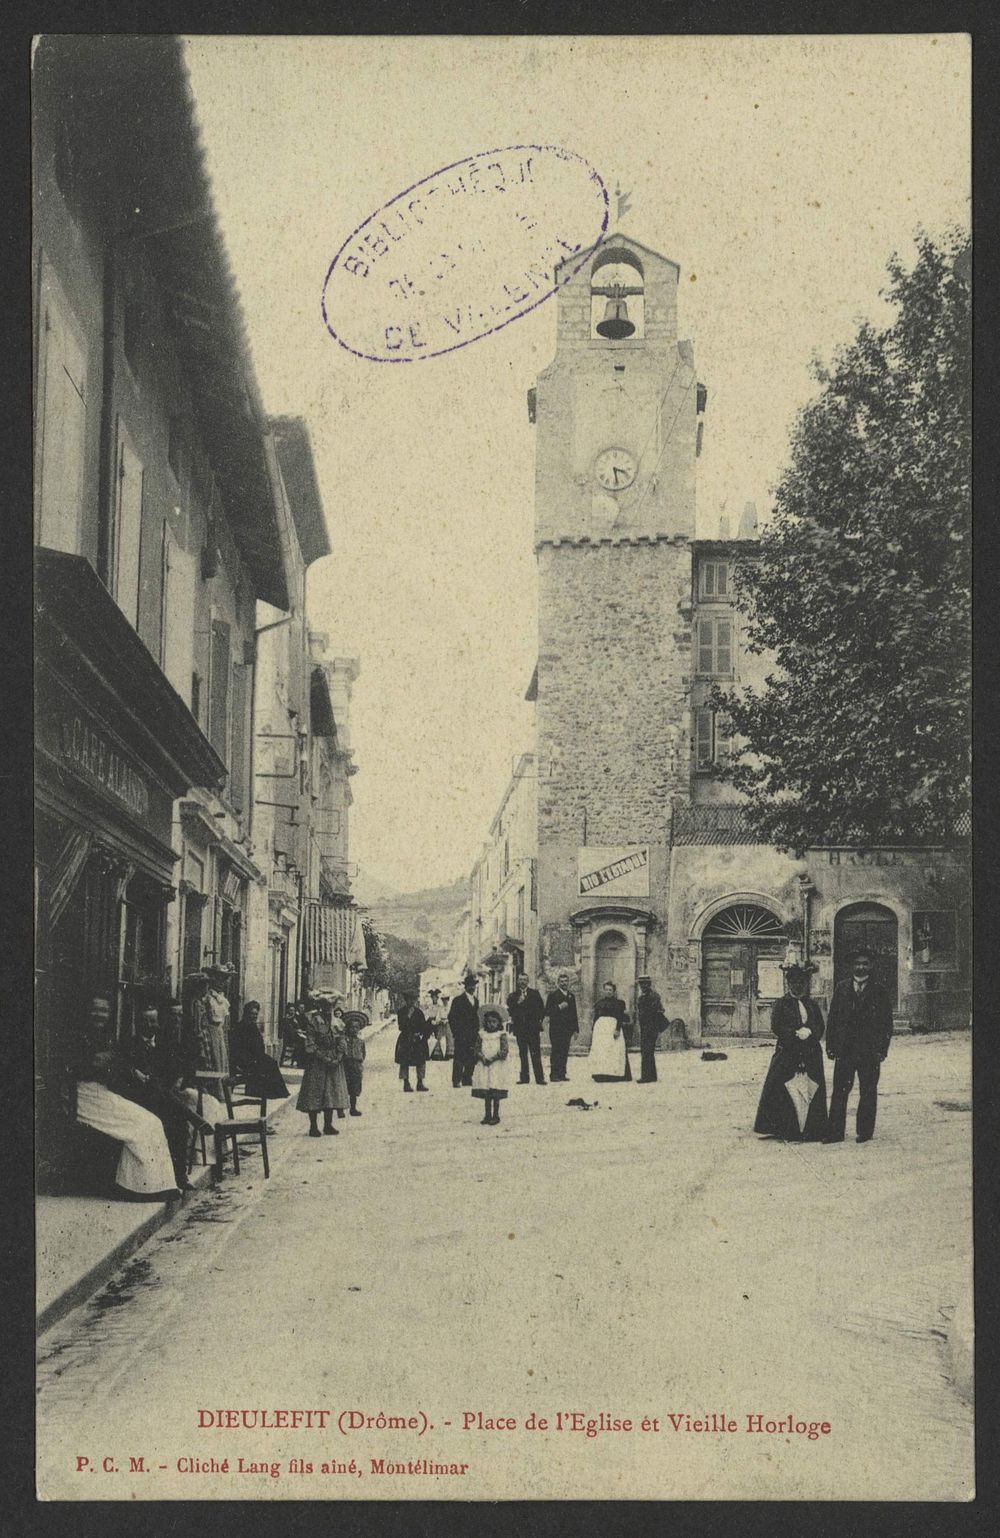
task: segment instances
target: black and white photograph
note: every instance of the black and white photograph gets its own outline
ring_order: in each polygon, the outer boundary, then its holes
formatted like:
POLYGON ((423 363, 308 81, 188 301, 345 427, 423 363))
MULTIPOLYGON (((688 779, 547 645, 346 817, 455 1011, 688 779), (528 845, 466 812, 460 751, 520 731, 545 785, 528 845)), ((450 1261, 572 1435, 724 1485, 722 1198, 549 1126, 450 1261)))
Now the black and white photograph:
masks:
POLYGON ((36 1489, 41 1502, 971 1501, 975 1495, 973 1387, 971 733, 971 40, 965 32, 863 35, 504 36, 40 34, 31 55, 35 814, 36 1489))

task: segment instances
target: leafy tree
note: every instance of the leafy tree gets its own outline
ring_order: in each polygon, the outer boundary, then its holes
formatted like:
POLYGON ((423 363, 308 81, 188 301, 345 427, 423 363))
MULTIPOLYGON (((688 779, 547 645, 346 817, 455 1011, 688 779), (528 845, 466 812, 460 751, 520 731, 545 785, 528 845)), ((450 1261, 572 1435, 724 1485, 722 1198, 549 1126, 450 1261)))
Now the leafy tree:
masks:
POLYGON ((408 992, 419 993, 420 974, 429 966, 429 954, 424 946, 391 934, 383 934, 381 940, 387 963, 387 985, 394 1004, 398 1006, 408 992))
POLYGON ((378 991, 389 988, 388 964, 384 953, 380 936, 369 918, 365 916, 362 920, 362 928, 365 946, 366 958, 365 968, 361 975, 362 986, 373 991, 378 991))
POLYGON ((737 600, 747 619, 749 649, 770 655, 775 664, 762 690, 715 691, 713 699, 741 740, 719 772, 748 796, 748 812, 759 835, 780 847, 949 840, 970 804, 970 482, 971 410, 970 246, 968 234, 953 230, 937 243, 922 233, 910 270, 894 255, 884 296, 896 313, 883 329, 866 323, 828 368, 813 364, 821 392, 802 411, 793 431, 789 466, 776 489, 774 520, 761 536, 758 559, 742 562, 736 574, 737 600))

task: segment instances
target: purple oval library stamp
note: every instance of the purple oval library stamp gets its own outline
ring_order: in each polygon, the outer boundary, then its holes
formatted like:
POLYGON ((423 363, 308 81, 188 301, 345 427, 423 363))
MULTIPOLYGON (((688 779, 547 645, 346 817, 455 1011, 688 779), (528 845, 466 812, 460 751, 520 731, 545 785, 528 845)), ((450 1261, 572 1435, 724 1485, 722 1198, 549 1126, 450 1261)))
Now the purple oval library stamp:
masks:
POLYGON ((351 354, 376 362, 416 362, 447 353, 490 335, 536 308, 574 275, 606 233, 609 217, 608 191, 598 172, 580 155, 554 146, 517 145, 471 155, 421 179, 383 205, 347 238, 331 262, 323 287, 322 314, 331 336, 351 354))

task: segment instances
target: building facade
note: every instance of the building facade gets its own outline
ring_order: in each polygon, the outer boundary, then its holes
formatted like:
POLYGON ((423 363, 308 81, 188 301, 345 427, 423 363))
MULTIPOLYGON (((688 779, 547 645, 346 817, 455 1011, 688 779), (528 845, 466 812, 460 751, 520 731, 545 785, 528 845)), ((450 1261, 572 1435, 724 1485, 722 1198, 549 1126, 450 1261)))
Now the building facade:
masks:
POLYGON ((235 1001, 242 987, 249 886, 263 878, 250 853, 252 798, 250 760, 255 600, 286 601, 285 582, 262 419, 239 312, 205 177, 180 46, 175 38, 42 39, 34 59, 35 442, 38 778, 37 894, 39 1062, 42 1081, 53 1086, 88 993, 109 996, 116 1033, 127 1032, 146 997, 178 993, 184 976, 209 960, 228 967, 235 1001))
POLYGON ((513 990, 517 976, 527 970, 533 981, 537 952, 537 899, 536 872, 538 785, 535 755, 521 754, 490 827, 489 834, 470 876, 470 912, 462 917, 462 930, 467 946, 464 968, 481 976, 480 998, 491 1001, 502 1000, 513 990))
MULTIPOLYGON (((858 938, 874 948, 901 1027, 968 1022, 967 873, 963 849, 814 850, 801 860, 753 841, 736 793, 712 777, 713 766, 728 750, 725 725, 707 707, 712 686, 760 682, 766 663, 744 647, 731 582, 736 561, 753 557, 756 516, 748 508, 733 540, 724 527, 715 541, 695 539, 696 466, 704 429, 707 391, 698 380, 691 343, 680 338, 677 325, 678 267, 627 236, 611 236, 557 295, 556 355, 529 395, 529 415, 536 425, 536 548, 539 582, 539 663, 527 697, 537 703, 537 950, 525 967, 542 989, 571 972, 581 1003, 581 1047, 587 1047, 594 1000, 610 980, 633 1009, 638 975, 651 974, 680 1041, 767 1032, 771 1001, 783 991, 781 966, 793 955, 816 962, 815 994, 826 1000, 858 938)), ((492 879, 488 853, 472 875, 472 930, 488 931, 492 879)))
POLYGON ((35 538, 37 783, 36 866, 36 1056, 41 1164, 56 1171, 67 1136, 65 1073, 89 996, 109 998, 115 1037, 127 1037, 143 1004, 183 997, 185 981, 210 964, 226 969, 233 1016, 249 994, 261 1000, 273 1041, 278 1003, 297 989, 297 970, 269 967, 269 918, 286 895, 294 944, 304 897, 294 875, 309 872, 309 852, 258 815, 271 800, 261 722, 272 721, 275 667, 267 660, 269 624, 298 629, 297 677, 285 690, 299 714, 274 717, 292 746, 293 783, 309 805, 310 669, 304 571, 329 549, 307 437, 296 418, 270 422, 263 411, 200 146, 180 39, 163 36, 42 38, 34 54, 35 538))

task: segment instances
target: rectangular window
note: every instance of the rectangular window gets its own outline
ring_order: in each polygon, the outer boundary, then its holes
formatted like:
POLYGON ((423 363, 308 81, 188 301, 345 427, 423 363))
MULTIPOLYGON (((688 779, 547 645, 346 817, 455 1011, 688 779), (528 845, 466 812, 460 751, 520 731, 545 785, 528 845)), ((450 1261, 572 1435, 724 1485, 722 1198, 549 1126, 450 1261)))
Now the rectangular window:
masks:
POLYGON ((708 599, 723 599, 729 597, 729 563, 725 561, 706 561, 701 564, 701 582, 700 597, 708 599))
POLYGON ((117 443, 114 532, 111 548, 112 591, 119 607, 134 627, 138 628, 138 615, 144 469, 119 418, 117 443))
POLYGON ((733 671, 733 623, 731 618, 713 617, 702 617, 698 619, 697 672, 704 676, 730 676, 733 671))
POLYGON ((35 507, 36 539, 41 546, 79 554, 83 496, 87 386, 84 335, 71 312, 51 265, 43 257, 39 293, 38 373, 35 430, 35 507))
POLYGON ((716 764, 722 762, 731 749, 732 739, 730 724, 727 718, 708 709, 700 709, 695 712, 694 756, 696 772, 707 772, 716 764))
POLYGON ((218 756, 229 766, 229 711, 230 689, 230 626, 222 620, 212 620, 212 635, 211 668, 209 684, 209 739, 218 756))
POLYGON ((957 934, 956 915, 954 911, 913 911, 913 959, 917 969, 952 970, 957 967, 957 934))

